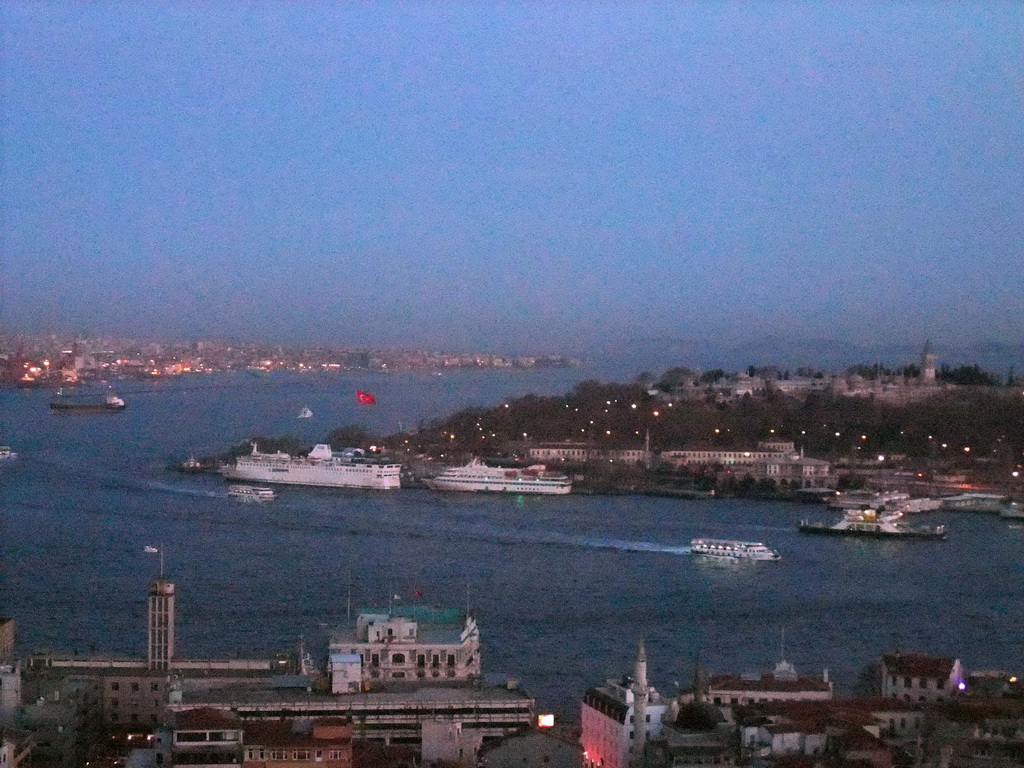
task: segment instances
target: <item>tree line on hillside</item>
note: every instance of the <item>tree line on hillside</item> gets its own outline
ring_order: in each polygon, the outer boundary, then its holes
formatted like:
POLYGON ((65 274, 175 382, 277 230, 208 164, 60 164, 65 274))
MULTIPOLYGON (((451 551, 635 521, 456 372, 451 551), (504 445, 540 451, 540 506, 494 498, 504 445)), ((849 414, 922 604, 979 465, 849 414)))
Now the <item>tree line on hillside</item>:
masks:
MULTIPOLYGON (((359 424, 335 428, 325 439, 336 451, 345 447, 379 445, 405 452, 434 454, 443 452, 493 456, 514 452, 538 443, 571 442, 598 449, 643 448, 648 438, 654 451, 697 447, 748 450, 764 439, 789 441, 813 455, 835 458, 889 455, 945 460, 952 464, 975 463, 979 460, 1007 464, 1021 463, 1024 449, 1024 413, 1019 392, 993 388, 975 387, 944 392, 926 400, 900 404, 868 398, 850 398, 815 392, 799 400, 771 390, 724 404, 705 400, 666 401, 642 379, 628 384, 585 380, 562 396, 525 395, 492 408, 470 407, 413 431, 380 437, 359 424)), ((254 440, 264 452, 304 453, 310 447, 294 436, 249 438, 230 450, 231 456, 250 451, 254 440)), ((970 381, 985 373, 976 366, 963 366, 950 372, 970 381)), ((662 376, 658 385, 679 376, 686 369, 672 369, 662 376)))

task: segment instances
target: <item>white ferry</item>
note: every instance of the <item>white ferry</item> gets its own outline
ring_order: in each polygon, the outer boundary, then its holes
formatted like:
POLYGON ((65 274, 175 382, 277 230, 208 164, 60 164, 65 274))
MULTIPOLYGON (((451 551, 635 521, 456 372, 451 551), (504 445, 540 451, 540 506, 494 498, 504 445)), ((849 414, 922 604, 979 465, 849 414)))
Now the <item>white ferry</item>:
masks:
POLYGON ((228 492, 228 496, 234 499, 247 502, 263 502, 272 501, 277 498, 275 492, 270 488, 245 485, 230 485, 228 492))
POLYGON ((691 553, 716 559, 729 560, 746 560, 773 561, 781 559, 781 555, 776 551, 771 549, 759 542, 750 542, 699 538, 691 541, 691 553))
POLYGON ((251 454, 239 456, 234 463, 223 466, 220 472, 226 479, 278 484, 285 484, 330 487, 346 487, 376 489, 395 489, 400 487, 400 464, 387 462, 367 455, 362 449, 351 448, 335 453, 328 444, 318 444, 305 456, 292 456, 283 452, 268 454, 259 452, 254 442, 251 454))
POLYGON ((538 464, 523 468, 501 468, 491 467, 475 458, 465 466, 448 468, 432 478, 424 478, 423 482, 429 489, 442 491, 493 492, 548 494, 568 494, 571 490, 571 480, 565 475, 546 474, 546 465, 538 464))
POLYGON ((0 446, 0 461, 9 460, 13 460, 17 458, 18 454, 12 450, 9 446, 0 446))

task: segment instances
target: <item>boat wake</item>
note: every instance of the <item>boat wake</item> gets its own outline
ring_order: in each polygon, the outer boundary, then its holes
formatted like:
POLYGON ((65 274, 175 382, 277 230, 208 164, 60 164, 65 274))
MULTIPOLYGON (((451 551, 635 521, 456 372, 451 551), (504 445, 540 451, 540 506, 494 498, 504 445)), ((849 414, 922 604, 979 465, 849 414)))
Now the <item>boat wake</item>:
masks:
POLYGON ((565 534, 553 531, 511 531, 506 529, 481 527, 473 528, 442 528, 432 526, 429 533, 423 531, 418 533, 425 536, 434 535, 448 540, 457 539, 500 544, 527 544, 562 547, 683 555, 689 555, 692 547, 672 545, 660 542, 623 540, 621 539, 565 534))

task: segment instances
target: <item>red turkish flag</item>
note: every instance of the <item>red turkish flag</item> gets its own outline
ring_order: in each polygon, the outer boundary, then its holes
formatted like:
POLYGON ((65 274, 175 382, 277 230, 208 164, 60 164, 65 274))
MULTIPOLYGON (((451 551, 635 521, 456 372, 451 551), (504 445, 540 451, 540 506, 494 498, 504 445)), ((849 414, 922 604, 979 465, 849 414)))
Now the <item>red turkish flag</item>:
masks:
POLYGON ((360 404, 366 404, 371 405, 376 404, 376 400, 374 395, 370 393, 359 390, 356 391, 357 402, 360 404))

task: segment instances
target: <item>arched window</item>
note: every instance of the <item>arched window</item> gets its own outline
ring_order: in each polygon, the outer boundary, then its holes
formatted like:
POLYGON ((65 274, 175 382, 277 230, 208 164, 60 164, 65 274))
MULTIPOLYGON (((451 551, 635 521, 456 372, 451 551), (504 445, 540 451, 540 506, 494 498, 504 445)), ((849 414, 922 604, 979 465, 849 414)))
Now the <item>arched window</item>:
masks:
POLYGON ((404 664, 406 660, 404 653, 394 653, 391 660, 393 664, 404 664))

